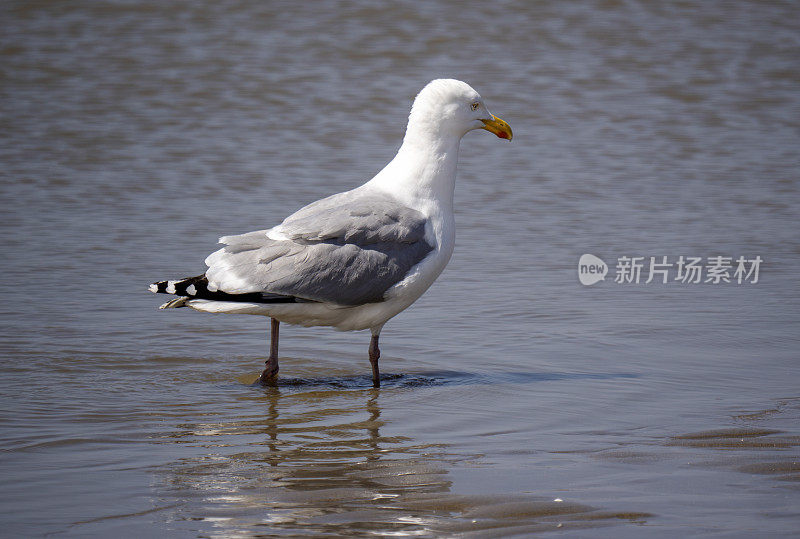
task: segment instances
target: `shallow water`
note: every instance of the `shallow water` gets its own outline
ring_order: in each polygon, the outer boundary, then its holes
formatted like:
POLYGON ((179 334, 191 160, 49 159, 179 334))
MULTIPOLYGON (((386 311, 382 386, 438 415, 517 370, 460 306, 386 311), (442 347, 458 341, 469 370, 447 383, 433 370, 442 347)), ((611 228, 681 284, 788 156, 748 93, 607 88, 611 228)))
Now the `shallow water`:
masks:
POLYGON ((466 8, 458 3, 409 2, 389 7, 364 3, 290 4, 223 1, 170 4, 151 2, 5 2, 0 9, 0 202, 3 211, 2 372, 0 379, 1 521, 8 535, 229 536, 306 534, 509 536, 551 531, 572 536, 791 536, 800 525, 800 361, 800 294, 797 287, 800 142, 800 11, 794 3, 774 2, 679 3, 610 1, 540 4, 504 1, 466 8), (382 335, 383 388, 370 388, 366 333, 282 327, 280 386, 253 387, 267 351, 266 319, 155 310, 161 301, 144 291, 150 281, 196 274, 220 235, 268 227, 307 202, 361 184, 391 159, 401 140, 410 101, 426 81, 444 75, 468 80, 515 130, 511 145, 482 132, 468 134, 462 142, 457 193, 458 247, 448 268, 424 298, 388 324, 382 335), (614 283, 614 265, 620 256, 667 257, 673 263, 679 256, 763 258, 758 284, 614 283), (606 280, 589 287, 578 283, 577 258, 590 252, 612 265, 606 280))

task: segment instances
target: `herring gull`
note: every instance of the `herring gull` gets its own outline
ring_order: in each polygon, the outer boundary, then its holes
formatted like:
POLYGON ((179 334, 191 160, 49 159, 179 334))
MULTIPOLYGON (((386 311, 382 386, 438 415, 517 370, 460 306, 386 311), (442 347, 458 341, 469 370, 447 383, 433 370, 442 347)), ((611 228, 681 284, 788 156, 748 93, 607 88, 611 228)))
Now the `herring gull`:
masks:
POLYGON ((453 252, 455 237, 453 202, 459 144, 464 134, 475 129, 485 129, 506 140, 513 138, 509 124, 489 112, 482 98, 469 84, 453 79, 437 79, 426 85, 414 99, 402 145, 393 160, 368 182, 352 190, 332 195, 305 206, 273 228, 219 238, 224 247, 206 257, 207 272, 200 276, 152 283, 149 290, 179 296, 162 305, 161 309, 187 307, 203 312, 252 314, 271 317, 271 352, 259 380, 265 384, 275 383, 278 371, 278 335, 280 322, 306 326, 330 326, 344 331, 371 329, 371 339, 368 351, 374 388, 380 386, 378 337, 385 323, 417 300, 443 271, 453 252))

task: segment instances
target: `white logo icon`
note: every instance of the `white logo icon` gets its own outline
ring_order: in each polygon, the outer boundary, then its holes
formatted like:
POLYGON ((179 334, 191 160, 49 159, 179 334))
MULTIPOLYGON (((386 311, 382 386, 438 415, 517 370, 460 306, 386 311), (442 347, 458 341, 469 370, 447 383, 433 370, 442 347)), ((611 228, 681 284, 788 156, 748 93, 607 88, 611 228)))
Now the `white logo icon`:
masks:
POLYGON ((579 258, 578 269, 578 274, 581 284, 588 286, 596 283, 604 279, 608 271, 608 266, 599 258, 591 254, 584 254, 579 258))

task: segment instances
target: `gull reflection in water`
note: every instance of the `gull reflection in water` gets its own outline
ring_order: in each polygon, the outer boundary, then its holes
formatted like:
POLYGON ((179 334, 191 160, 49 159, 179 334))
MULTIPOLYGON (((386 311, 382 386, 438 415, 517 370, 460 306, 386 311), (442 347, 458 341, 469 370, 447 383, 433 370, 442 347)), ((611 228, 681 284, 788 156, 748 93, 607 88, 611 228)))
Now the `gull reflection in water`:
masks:
MULTIPOLYGON (((382 418, 381 401, 397 397, 384 389, 364 389, 363 380, 338 376, 330 379, 286 379, 277 387, 247 389, 238 394, 240 400, 206 413, 207 420, 182 423, 166 437, 170 443, 181 443, 186 457, 163 467, 165 497, 175 505, 171 519, 203 532, 212 529, 226 537, 266 534, 306 534, 433 535, 480 531, 498 533, 505 527, 524 534, 555 529, 606 526, 619 521, 641 522, 651 516, 643 513, 599 511, 593 507, 551 497, 523 495, 493 495, 472 487, 468 495, 452 493, 451 469, 481 462, 482 455, 469 454, 442 443, 424 443, 398 431, 399 421, 382 418)), ((403 377, 387 385, 391 391, 418 391, 420 386, 438 386, 446 372, 429 376, 403 377)), ((465 383, 456 376, 452 383, 465 383)))
POLYGON ((448 467, 453 461, 464 459, 447 454, 445 445, 417 444, 408 436, 387 436, 380 433, 386 424, 381 418, 380 391, 322 388, 289 379, 287 386, 255 390, 242 397, 243 405, 227 412, 225 418, 181 425, 169 438, 199 450, 193 456, 168 465, 170 495, 184 500, 176 511, 175 519, 203 520, 217 527, 260 533, 252 527, 275 527, 284 531, 345 531, 358 523, 359 528, 379 531, 420 529, 425 526, 424 518, 409 520, 410 512, 395 503, 399 500, 419 500, 432 494, 449 492, 448 467), (231 417, 231 411, 243 412, 237 417, 231 417))

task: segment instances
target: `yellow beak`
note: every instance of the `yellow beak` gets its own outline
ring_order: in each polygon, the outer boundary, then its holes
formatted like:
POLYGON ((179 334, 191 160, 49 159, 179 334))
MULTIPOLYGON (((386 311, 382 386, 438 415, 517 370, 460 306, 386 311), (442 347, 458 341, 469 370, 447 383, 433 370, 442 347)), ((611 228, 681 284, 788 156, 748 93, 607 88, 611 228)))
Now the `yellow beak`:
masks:
POLYGON ((512 130, 507 122, 493 115, 491 120, 481 120, 484 124, 483 130, 484 129, 493 133, 500 138, 511 140, 513 136, 512 130))

